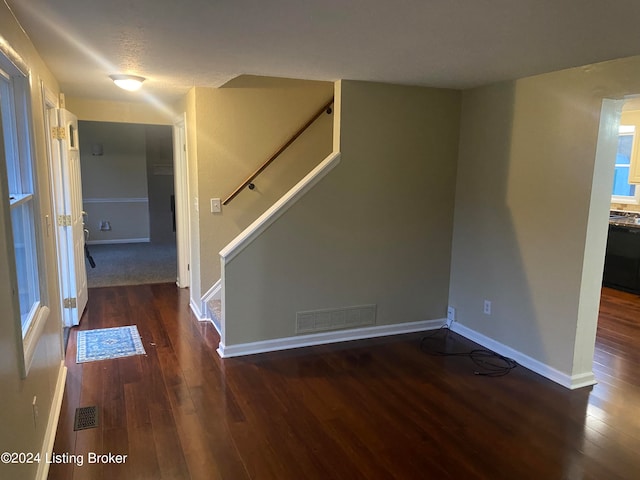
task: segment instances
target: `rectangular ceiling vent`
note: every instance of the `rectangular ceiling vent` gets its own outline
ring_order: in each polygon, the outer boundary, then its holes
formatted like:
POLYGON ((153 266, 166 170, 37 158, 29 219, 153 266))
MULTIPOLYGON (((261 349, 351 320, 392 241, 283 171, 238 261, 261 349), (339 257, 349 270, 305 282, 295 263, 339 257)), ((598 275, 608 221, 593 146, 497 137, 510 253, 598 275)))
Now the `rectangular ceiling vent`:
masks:
POLYGON ((375 325, 376 321, 376 304, 372 305, 367 305, 299 312, 296 315, 296 334, 305 334, 345 329, 357 328, 375 325))

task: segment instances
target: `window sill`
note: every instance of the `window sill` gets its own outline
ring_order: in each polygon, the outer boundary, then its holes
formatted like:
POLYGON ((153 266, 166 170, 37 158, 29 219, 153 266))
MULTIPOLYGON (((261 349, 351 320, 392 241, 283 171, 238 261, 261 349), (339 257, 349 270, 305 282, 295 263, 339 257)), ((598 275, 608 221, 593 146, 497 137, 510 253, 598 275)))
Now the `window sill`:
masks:
POLYGON ((32 363, 34 354, 50 313, 50 309, 46 306, 40 306, 35 313, 30 326, 23 340, 23 357, 22 374, 23 378, 26 378, 32 363))
POLYGON ((612 196, 611 199, 611 203, 618 204, 623 204, 640 205, 640 202, 638 198, 634 197, 612 196))
POLYGON ((10 197, 10 207, 12 208, 20 205, 27 202, 33 198, 33 194, 11 194, 10 197))

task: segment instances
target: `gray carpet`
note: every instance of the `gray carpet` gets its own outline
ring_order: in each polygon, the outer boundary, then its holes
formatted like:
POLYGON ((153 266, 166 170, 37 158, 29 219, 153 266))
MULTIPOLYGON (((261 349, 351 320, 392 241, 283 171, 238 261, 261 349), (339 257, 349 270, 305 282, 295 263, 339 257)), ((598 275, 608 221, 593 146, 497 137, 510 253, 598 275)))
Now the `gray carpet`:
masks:
POLYGON ((96 264, 96 268, 92 268, 86 260, 88 288, 107 286, 130 285, 154 283, 176 282, 177 274, 177 261, 175 244, 130 243, 132 244, 110 244, 88 245, 91 254, 96 264))

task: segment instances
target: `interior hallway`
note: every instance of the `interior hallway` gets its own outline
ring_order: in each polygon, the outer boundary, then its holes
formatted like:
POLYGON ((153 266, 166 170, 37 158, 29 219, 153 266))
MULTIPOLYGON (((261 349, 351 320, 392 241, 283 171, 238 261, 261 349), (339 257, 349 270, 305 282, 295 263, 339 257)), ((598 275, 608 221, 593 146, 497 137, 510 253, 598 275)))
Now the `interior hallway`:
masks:
MULTIPOLYGON (((472 374, 476 366, 466 358, 430 356, 420 350, 420 333, 221 360, 215 352, 219 339, 211 324, 198 322, 188 308, 188 292, 167 284, 92 289, 89 304, 80 328, 87 329, 137 324, 147 355, 76 365, 74 332, 71 337, 66 361, 69 371, 54 453, 128 454, 124 465, 52 464, 49 479, 280 479, 445 479, 640 479, 640 460, 636 454, 640 438, 640 418, 636 412, 640 401, 640 297, 604 288, 597 339, 595 371, 599 384, 572 392, 519 366, 506 376, 491 379, 472 374), (76 406, 99 406, 99 427, 73 433, 73 418, 76 406)), ((476 347, 454 333, 456 341, 445 346, 460 351, 476 347)))

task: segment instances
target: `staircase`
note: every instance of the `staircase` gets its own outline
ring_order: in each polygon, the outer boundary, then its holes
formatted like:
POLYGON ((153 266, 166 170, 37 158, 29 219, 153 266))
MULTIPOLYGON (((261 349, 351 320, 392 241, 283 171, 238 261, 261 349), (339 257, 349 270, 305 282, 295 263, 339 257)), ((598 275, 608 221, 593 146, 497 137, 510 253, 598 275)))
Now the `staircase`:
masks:
POLYGON ((220 334, 221 328, 222 315, 221 308, 221 298, 212 298, 206 305, 207 312, 207 317, 211 319, 212 322, 220 334))

